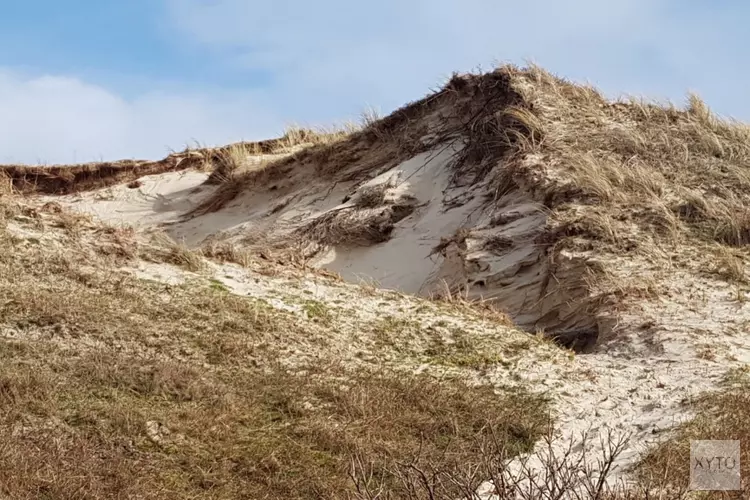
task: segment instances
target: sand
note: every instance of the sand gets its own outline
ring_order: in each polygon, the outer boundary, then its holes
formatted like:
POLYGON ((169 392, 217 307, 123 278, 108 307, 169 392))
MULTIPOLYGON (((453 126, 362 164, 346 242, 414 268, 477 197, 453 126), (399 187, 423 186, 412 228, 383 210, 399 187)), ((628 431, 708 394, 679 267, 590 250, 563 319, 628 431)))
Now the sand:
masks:
POLYGON ((208 177, 207 173, 186 170, 142 177, 137 184, 126 185, 122 184, 90 192, 60 197, 46 196, 43 201, 58 201, 77 211, 93 215, 99 219, 115 225, 124 224, 143 228, 156 226, 178 220, 184 214, 196 206, 213 192, 215 188, 203 184, 208 177))

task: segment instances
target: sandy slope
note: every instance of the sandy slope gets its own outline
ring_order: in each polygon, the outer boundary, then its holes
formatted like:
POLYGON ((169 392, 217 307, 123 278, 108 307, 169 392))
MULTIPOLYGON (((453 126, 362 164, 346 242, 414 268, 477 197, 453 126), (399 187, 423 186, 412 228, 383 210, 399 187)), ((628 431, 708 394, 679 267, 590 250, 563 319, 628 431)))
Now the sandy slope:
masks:
POLYGON ((125 224, 140 227, 151 227, 177 220, 185 213, 196 206, 212 192, 213 188, 203 185, 209 174, 192 171, 182 171, 142 177, 137 185, 121 184, 95 191, 61 197, 43 197, 43 201, 61 201, 69 207, 81 212, 88 213, 112 224, 125 224))
MULTIPOLYGON (((381 173, 366 183, 338 185, 324 192, 319 185, 295 186, 279 192, 248 193, 218 212, 195 218, 180 218, 213 191, 203 184, 206 174, 193 172, 165 174, 141 178, 142 185, 134 189, 121 186, 77 196, 55 198, 69 207, 88 212, 108 222, 129 223, 143 228, 160 227, 193 246, 221 231, 224 237, 239 242, 256 232, 286 235, 326 213, 355 205, 359 193, 374 185, 387 185, 383 204, 413 203, 414 211, 396 224, 388 242, 366 247, 331 247, 314 256, 315 264, 338 272, 351 281, 363 279, 406 292, 419 293, 457 276, 502 283, 488 291, 523 312, 524 292, 540 285, 540 252, 524 238, 545 222, 539 207, 520 194, 509 195, 503 211, 482 212, 478 198, 466 195, 462 205, 447 207, 445 201, 458 195, 447 188, 446 165, 450 153, 426 154, 381 173), (505 236, 515 245, 500 256, 484 249, 477 235, 469 247, 470 258, 431 255, 436 244, 468 224, 494 237, 505 236), (486 220, 499 214, 511 221, 492 232, 486 220), (466 260, 476 263, 475 269, 467 274, 466 260)), ((730 285, 707 278, 697 283, 691 275, 675 276, 668 291, 657 301, 639 303, 637 308, 619 313, 614 339, 600 343, 595 352, 568 359, 564 353, 554 361, 534 351, 525 352, 508 366, 498 366, 480 377, 496 385, 519 379, 549 392, 556 402, 558 429, 563 442, 588 434, 588 448, 598 450, 599 438, 612 428, 621 435, 632 434, 632 440, 618 465, 625 468, 651 443, 664 437, 664 432, 691 415, 683 403, 702 392, 713 388, 729 368, 750 362, 750 337, 745 326, 750 318, 750 305, 733 301, 730 285), (693 289, 693 296, 683 293, 687 286, 693 289), (710 354, 701 348, 709 345, 710 354)), ((362 295, 355 286, 321 284, 313 279, 264 279, 232 265, 214 267, 214 277, 234 292, 269 299, 275 307, 290 308, 304 314, 288 297, 313 297, 336 309, 342 303, 357 305, 341 316, 342 331, 356 331, 359 322, 395 313, 394 307, 362 295)), ((135 272, 142 276, 174 283, 185 271, 146 263, 135 272)))
MULTIPOLYGON (((363 279, 373 280, 382 287, 417 294, 429 292, 441 278, 446 277, 445 263, 442 258, 430 254, 443 236, 452 234, 462 227, 470 225, 479 207, 478 200, 473 200, 459 207, 447 210, 442 201, 451 195, 449 191, 450 170, 447 166, 455 152, 454 147, 419 155, 359 186, 348 204, 352 207, 360 194, 371 188, 382 187, 385 191, 385 204, 410 204, 416 207, 413 213, 396 224, 389 240, 377 246, 330 248, 315 257, 312 264, 336 271, 349 280, 363 279)), ((338 205, 335 210, 348 205, 338 205)))
MULTIPOLYGON (((374 282, 384 288, 428 296, 448 290, 455 291, 470 287, 473 297, 496 301, 521 324, 530 329, 570 328, 595 325, 596 319, 573 314, 568 317, 556 315, 560 302, 573 298, 564 294, 549 294, 538 305, 546 265, 542 250, 531 240, 544 226, 546 218, 541 207, 520 193, 510 194, 500 208, 488 209, 482 198, 482 186, 452 187, 450 165, 459 147, 450 143, 409 159, 365 182, 343 182, 330 186, 326 182, 292 183, 272 191, 260 188, 242 195, 219 211, 195 217, 183 217, 210 195, 215 188, 201 184, 207 176, 197 172, 171 173, 141 178, 142 185, 133 189, 122 186, 57 199, 71 208, 93 214, 107 222, 136 224, 141 227, 160 226, 175 239, 193 247, 209 240, 228 240, 244 246, 298 240, 295 234, 332 215, 351 213, 351 218, 364 220, 388 211, 403 210, 407 215, 395 222, 387 240, 373 246, 343 241, 334 245, 308 244, 310 264, 337 272, 350 281, 374 282), (375 207, 360 208, 357 201, 372 190, 382 191, 382 198, 375 207), (462 229, 473 229, 472 237, 445 244, 444 238, 453 239, 462 229), (506 224, 497 224, 498 218, 506 218, 506 224)), ((571 272, 581 271, 574 265, 571 272)))

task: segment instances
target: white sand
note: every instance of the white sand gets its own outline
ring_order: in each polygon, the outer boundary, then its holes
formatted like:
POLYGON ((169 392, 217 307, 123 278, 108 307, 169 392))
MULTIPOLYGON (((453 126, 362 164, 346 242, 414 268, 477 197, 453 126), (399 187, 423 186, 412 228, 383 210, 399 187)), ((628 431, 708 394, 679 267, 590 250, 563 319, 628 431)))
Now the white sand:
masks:
POLYGON ((132 188, 122 184, 82 194, 59 197, 43 197, 45 201, 58 201, 78 211, 91 214, 102 220, 112 224, 125 224, 140 227, 151 227, 177 220, 184 214, 196 206, 214 191, 215 187, 202 185, 209 175, 205 173, 192 171, 181 171, 141 177, 138 182, 142 185, 132 188))
POLYGON ((389 241, 369 247, 349 248, 332 248, 313 261, 314 265, 335 271, 345 278, 351 280, 364 279, 376 282, 382 287, 415 294, 429 292, 440 280, 445 262, 439 255, 431 255, 433 248, 440 243, 441 237, 450 236, 463 227, 471 227, 478 214, 481 200, 476 198, 459 207, 448 210, 444 205, 444 199, 461 194, 449 190, 450 172, 448 165, 457 148, 450 148, 436 154, 430 153, 419 155, 382 174, 359 188, 360 190, 380 184, 391 183, 395 186, 387 191, 387 198, 393 201, 406 197, 413 197, 418 207, 414 213, 398 223, 389 241))

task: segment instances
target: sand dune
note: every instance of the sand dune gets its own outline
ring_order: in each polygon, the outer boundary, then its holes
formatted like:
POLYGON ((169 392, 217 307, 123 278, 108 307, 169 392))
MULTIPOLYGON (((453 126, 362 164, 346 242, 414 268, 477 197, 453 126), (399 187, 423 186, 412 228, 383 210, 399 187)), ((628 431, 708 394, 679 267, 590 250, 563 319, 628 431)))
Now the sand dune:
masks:
MULTIPOLYGON (((590 433, 592 450, 608 428, 634 437, 617 466, 631 466, 641 453, 693 413, 681 403, 718 386, 728 369, 750 364, 750 308, 742 298, 749 230, 742 216, 749 201, 735 158, 749 156, 746 130, 718 121, 695 107, 683 110, 640 103, 609 102, 594 90, 557 79, 538 69, 502 68, 486 75, 455 77, 445 89, 351 135, 259 163, 249 150, 240 167, 220 184, 207 183, 208 173, 194 169, 145 175, 132 182, 67 195, 36 195, 111 224, 128 224, 145 232, 161 230, 193 250, 222 243, 267 259, 333 271, 348 281, 425 297, 453 296, 484 303, 509 315, 521 329, 546 336, 577 352, 569 366, 528 362, 491 371, 487 379, 500 386, 512 375, 548 390, 556 403, 558 428, 563 440, 590 433)), ((264 293, 251 274, 221 270, 215 277, 241 295, 264 293)), ((330 301, 334 291, 320 292, 319 300, 330 301)))

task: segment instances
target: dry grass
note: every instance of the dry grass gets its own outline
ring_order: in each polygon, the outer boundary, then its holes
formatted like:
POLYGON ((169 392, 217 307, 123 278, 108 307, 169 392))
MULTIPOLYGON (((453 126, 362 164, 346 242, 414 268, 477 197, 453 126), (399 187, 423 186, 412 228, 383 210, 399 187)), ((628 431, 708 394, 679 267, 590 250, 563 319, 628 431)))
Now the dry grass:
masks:
POLYGON ((160 232, 152 233, 150 244, 141 247, 139 253, 142 258, 159 262, 166 262, 183 268, 189 271, 196 272, 203 270, 205 267, 205 262, 201 251, 190 249, 182 243, 175 241, 164 233, 160 232))
POLYGON ((383 205, 386 199, 387 191, 395 185, 387 182, 365 187, 358 189, 357 196, 354 201, 355 206, 359 208, 374 208, 383 205))
POLYGON ((375 108, 371 106, 367 106, 360 114, 360 121, 362 125, 362 128, 375 127, 378 122, 383 119, 382 114, 375 108))
POLYGON ((3 445, 0 449, 1 491, 12 498, 123 498, 143 496, 151 498, 344 498, 352 488, 347 469, 349 457, 359 453, 368 457, 395 496, 403 489, 384 467, 392 461, 410 461, 417 456, 447 470, 459 469, 479 453, 476 443, 489 432, 499 436, 512 453, 527 450, 545 424, 543 403, 520 394, 503 397, 452 382, 440 382, 424 377, 396 377, 387 374, 337 373, 347 381, 339 383, 327 378, 300 377, 280 369, 257 371, 198 370, 184 363, 98 352, 87 355, 43 348, 43 357, 37 344, 0 342, 0 399, 4 409, 0 422, 3 445))
MULTIPOLYGON (((368 246, 389 240, 396 223, 413 213, 414 205, 390 205, 386 207, 372 208, 346 207, 328 212, 302 227, 295 232, 301 240, 312 241, 324 246, 342 245, 363 246, 368 246)), ((374 200, 369 195, 365 200, 366 206, 374 200)))
POLYGON ((359 128, 352 124, 346 123, 341 126, 333 126, 326 128, 321 128, 315 129, 302 127, 297 125, 291 125, 287 126, 282 137, 279 140, 286 148, 291 149, 301 146, 325 145, 337 142, 346 138, 357 131, 359 128))
POLYGON ((639 466, 638 473, 642 483, 662 487, 667 486, 674 491, 686 491, 690 475, 690 440, 740 440, 742 444, 741 457, 741 468, 743 479, 743 490, 736 492, 715 492, 706 494, 705 498, 747 498, 750 493, 750 451, 746 445, 750 438, 750 381, 747 370, 734 370, 727 379, 726 387, 719 391, 702 397, 692 403, 698 417, 679 429, 676 436, 664 442, 646 456, 639 466))
POLYGON ((467 287, 456 290, 451 290, 450 286, 444 282, 442 288, 430 298, 440 304, 448 305, 451 309, 459 311, 468 311, 478 316, 489 319, 498 324, 503 324, 510 326, 514 324, 511 318, 505 313, 499 310, 489 301, 480 299, 474 300, 469 299, 469 290, 467 287))
POLYGON ((4 172, 0 172, 0 196, 5 195, 9 195, 13 193, 13 186, 11 177, 4 172))
POLYGON ((324 269, 308 266, 310 250, 303 239, 285 237, 276 239, 272 241, 262 234, 255 234, 236 243, 225 241, 208 241, 202 245, 198 252, 202 256, 218 262, 233 263, 245 268, 251 269, 255 272, 267 276, 274 276, 279 274, 279 266, 283 266, 284 270, 295 270, 342 281, 342 277, 324 269))
POLYGON ((230 181, 236 173, 250 164, 250 156, 257 153, 257 148, 248 147, 242 144, 235 144, 223 149, 219 150, 214 154, 207 158, 207 164, 204 168, 211 171, 211 173, 206 181, 207 184, 221 184, 230 181))
POLYGON ((237 264, 243 267, 249 267, 253 259, 253 254, 248 250, 240 248, 229 242, 216 242, 212 241, 205 244, 200 250, 202 255, 219 262, 229 262, 237 264))
POLYGON ((735 283, 745 283, 747 279, 745 268, 745 259, 744 255, 732 248, 720 247, 716 251, 716 255, 715 270, 721 277, 727 281, 735 283))
MULTIPOLYGON (((117 242, 130 243, 127 230, 81 226, 77 232, 66 231, 59 212, 37 215, 60 245, 41 245, 0 232, 0 496, 12 498, 347 498, 354 495, 356 483, 350 476, 352 459, 357 456, 374 468, 376 477, 398 499, 409 494, 390 465, 418 460, 457 474, 483 456, 479 444, 491 438, 499 440, 508 456, 528 449, 548 424, 546 401, 521 389, 498 392, 453 378, 443 380, 401 372, 341 366, 333 354, 330 358, 310 356, 310 366, 300 360, 290 365, 289 349, 308 350, 313 328, 325 328, 330 314, 311 303, 306 306, 320 321, 300 323, 294 315, 201 281, 175 286, 141 280, 114 270, 140 253, 153 250, 152 259, 190 266, 197 254, 186 255, 171 243, 157 239, 148 243, 155 249, 126 247, 114 252, 117 242)), ((0 205, 18 224, 26 207, 3 201, 0 205)))
MULTIPOLYGON (((516 144, 511 168, 513 181, 518 184, 536 174, 550 180, 539 195, 552 207, 573 203, 601 207, 621 227, 630 224, 638 230, 637 236, 645 244, 654 239, 671 244, 683 244, 693 238, 739 247, 749 241, 750 220, 746 208, 749 202, 750 129, 747 125, 719 120, 697 96, 691 96, 685 110, 634 99, 622 102, 610 102, 593 88, 573 84, 552 75, 537 67, 524 70, 505 68, 500 70, 510 74, 513 87, 523 98, 523 112, 513 111, 512 118, 528 131, 516 144)), ((609 231, 602 234, 607 239, 613 238, 609 231)))

